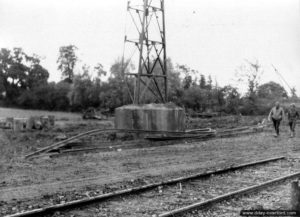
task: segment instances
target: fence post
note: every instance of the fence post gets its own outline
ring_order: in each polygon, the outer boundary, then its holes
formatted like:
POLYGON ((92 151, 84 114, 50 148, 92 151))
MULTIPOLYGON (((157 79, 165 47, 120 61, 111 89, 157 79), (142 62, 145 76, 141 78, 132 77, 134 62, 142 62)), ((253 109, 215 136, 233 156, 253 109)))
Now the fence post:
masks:
POLYGON ((300 190, 299 186, 298 181, 293 181, 291 184, 291 206, 292 210, 295 210, 300 211, 300 190))

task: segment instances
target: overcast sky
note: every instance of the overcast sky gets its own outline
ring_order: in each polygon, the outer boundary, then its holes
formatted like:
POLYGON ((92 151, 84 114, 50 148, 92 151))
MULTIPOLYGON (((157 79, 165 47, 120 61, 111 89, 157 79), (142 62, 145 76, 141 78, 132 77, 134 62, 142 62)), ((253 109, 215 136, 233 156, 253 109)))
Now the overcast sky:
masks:
MULTIPOLYGON (((192 68, 206 75, 210 74, 222 85, 229 84, 235 84, 235 70, 246 59, 253 60, 258 58, 265 70, 262 81, 273 80, 280 83, 280 80, 271 67, 272 63, 277 67, 290 85, 300 90, 300 13, 299 0, 165 0, 166 8, 167 42, 167 53, 174 63, 186 64, 192 68)), ((57 70, 57 60, 59 46, 73 44, 79 48, 79 57, 83 62, 93 66, 100 61, 107 71, 116 58, 122 56, 124 32, 126 21, 126 8, 127 0, 0 0, 0 47, 10 48, 15 47, 21 47, 28 53, 35 53, 45 58, 41 64, 50 71, 50 80, 60 80, 60 74, 57 70)))

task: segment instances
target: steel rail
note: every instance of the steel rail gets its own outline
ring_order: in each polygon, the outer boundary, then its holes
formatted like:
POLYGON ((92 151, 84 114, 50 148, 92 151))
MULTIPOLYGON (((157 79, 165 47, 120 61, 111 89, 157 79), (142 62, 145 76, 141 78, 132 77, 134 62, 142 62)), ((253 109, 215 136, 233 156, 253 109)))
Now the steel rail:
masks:
MULTIPOLYGON (((77 139, 101 133, 114 132, 118 132, 123 133, 121 132, 130 133, 143 133, 156 134, 160 134, 181 135, 182 137, 186 137, 189 135, 196 135, 201 136, 208 135, 212 134, 212 132, 216 133, 218 138, 218 133, 223 134, 221 133, 230 132, 241 131, 241 129, 246 129, 244 128, 232 128, 232 129, 225 131, 211 131, 213 130, 207 131, 199 131, 199 128, 197 133, 194 131, 180 131, 176 132, 172 131, 162 131, 144 130, 140 130, 120 129, 97 129, 78 134, 78 135, 72 137, 62 141, 58 142, 46 147, 40 149, 32 153, 25 155, 24 159, 30 158, 41 153, 49 152, 49 151, 63 147, 69 142, 70 142, 77 139)), ((255 126, 251 128, 254 130, 255 126)), ((191 138, 197 136, 190 136, 191 138)))
POLYGON ((73 140, 87 136, 89 136, 91 134, 103 132, 115 131, 112 129, 96 129, 94 130, 89 131, 82 133, 81 133, 68 139, 58 142, 44 148, 42 148, 34 152, 29 154, 24 157, 26 159, 34 156, 38 154, 46 152, 56 148, 59 148, 64 146, 69 142, 73 141, 73 140))
POLYGON ((201 209, 206 208, 215 204, 232 198, 238 196, 243 196, 243 195, 259 191, 259 190, 263 190, 267 187, 269 187, 277 183, 278 184, 287 180, 295 178, 300 177, 300 172, 299 172, 285 176, 280 177, 263 183, 245 188, 225 194, 205 201, 196 203, 177 209, 158 215, 158 217, 168 217, 172 216, 172 217, 180 215, 197 209, 197 210, 201 209))
POLYGON ((189 134, 180 135, 164 136, 148 136, 144 137, 145 139, 153 141, 165 141, 176 140, 193 139, 197 139, 194 141, 204 141, 212 139, 225 138, 233 137, 243 135, 249 135, 259 133, 264 131, 257 131, 262 128, 256 127, 258 128, 254 128, 242 131, 243 130, 239 129, 236 131, 233 130, 224 132, 214 131, 200 132, 190 131, 189 134))
MULTIPOLYGON (((159 137, 151 137, 147 136, 143 138, 150 141, 158 142, 157 141, 165 142, 163 141, 181 141, 183 140, 191 142, 207 141, 209 140, 221 138, 225 138, 236 137, 242 135, 249 135, 254 134, 259 132, 250 131, 245 132, 229 133, 216 135, 215 133, 207 132, 207 134, 194 135, 190 134, 189 136, 177 136, 165 137, 167 136, 159 137)), ((137 144, 134 144, 130 145, 119 145, 108 147, 110 146, 100 147, 91 147, 79 149, 75 149, 63 150, 53 154, 47 155, 45 156, 54 157, 59 156, 70 153, 85 152, 96 150, 115 150, 118 148, 128 148, 137 146, 137 144)), ((165 144, 162 146, 168 146, 173 145, 178 143, 173 143, 171 144, 165 144)), ((157 147, 156 145, 152 145, 151 147, 157 147)), ((95 134, 90 134, 90 136, 94 135, 95 134)))
POLYGON ((37 209, 32 210, 5 216, 6 217, 24 217, 40 215, 49 213, 60 210, 68 209, 73 207, 77 207, 93 203, 98 201, 102 201, 114 198, 115 197, 123 196, 135 193, 143 192, 149 190, 153 189, 160 186, 167 185, 172 185, 180 182, 184 182, 195 179, 207 178, 213 175, 222 174, 249 167, 285 159, 282 155, 281 157, 272 158, 254 162, 242 164, 237 166, 232 166, 224 169, 220 169, 213 171, 209 171, 202 173, 195 174, 190 176, 181 177, 164 181, 154 183, 145 185, 140 187, 136 187, 122 190, 112 192, 105 194, 100 195, 93 197, 67 202, 63 204, 59 204, 37 209))
POLYGON ((203 132, 195 133, 180 135, 172 135, 154 136, 146 136, 145 139, 153 141, 158 141, 175 140, 192 139, 196 139, 210 138, 216 136, 216 132, 212 131, 210 132, 203 132))
MULTIPOLYGON (((236 137, 242 135, 249 135, 254 134, 259 132, 248 131, 246 132, 230 133, 217 135, 212 133, 202 134, 194 136, 191 133, 190 136, 181 137, 174 137, 176 136, 170 137, 151 137, 147 136, 143 138, 150 141, 159 142, 157 141, 163 142, 174 141, 178 141, 178 142, 183 140, 191 142, 208 141, 208 140, 224 138, 236 137)), ((60 156, 65 154, 81 152, 86 152, 96 150, 115 150, 119 148, 128 148, 137 146, 137 144, 133 144, 131 145, 119 145, 108 147, 109 146, 103 147, 93 147, 78 149, 73 149, 58 151, 60 152, 48 155, 44 156, 55 157, 60 156)), ((178 143, 172 143, 170 144, 165 144, 162 146, 170 146, 178 143)), ((151 147, 157 147, 156 145, 152 145, 151 147)), ((94 134, 90 134, 91 136, 94 134)))
MULTIPOLYGON (((29 154, 24 157, 25 159, 30 158, 41 153, 47 152, 51 150, 60 148, 66 145, 67 145, 67 143, 77 139, 101 133, 116 132, 135 133, 144 133, 159 134, 157 133, 164 134, 174 134, 172 135, 180 134, 184 135, 188 134, 193 134, 192 132, 178 131, 179 132, 169 131, 159 131, 143 130, 117 129, 97 129, 89 131, 88 131, 77 135, 62 141, 58 142, 46 147, 40 149, 34 152, 29 154)), ((199 132, 199 134, 204 133, 206 132, 199 132)))

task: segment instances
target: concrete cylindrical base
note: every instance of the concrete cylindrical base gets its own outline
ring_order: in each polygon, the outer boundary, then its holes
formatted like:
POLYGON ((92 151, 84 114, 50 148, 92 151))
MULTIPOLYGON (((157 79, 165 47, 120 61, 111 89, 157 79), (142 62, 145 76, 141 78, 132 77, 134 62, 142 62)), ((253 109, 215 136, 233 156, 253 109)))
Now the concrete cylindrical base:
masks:
POLYGON ((6 120, 6 128, 11 129, 13 129, 14 118, 12 117, 7 117, 6 120))
POLYGON ((54 127, 55 123, 55 116, 53 115, 48 115, 49 121, 51 127, 54 127))
POLYGON ((147 104, 143 105, 128 105, 117 108, 115 112, 115 128, 118 129, 140 130, 161 131, 167 131, 176 132, 185 130, 185 114, 184 109, 173 104, 147 104))
POLYGON ((47 116, 42 116, 40 120, 41 120, 42 128, 45 129, 49 129, 50 128, 50 124, 49 119, 47 116))
POLYGON ((26 127, 27 130, 32 130, 34 125, 34 117, 30 116, 27 120, 26 127))
POLYGON ((24 125, 23 120, 19 119, 14 119, 13 126, 13 130, 16 132, 24 131, 24 125))
POLYGON ((34 129, 38 129, 38 130, 42 129, 41 117, 37 116, 34 116, 33 119, 34 119, 34 123, 33 127, 34 129))

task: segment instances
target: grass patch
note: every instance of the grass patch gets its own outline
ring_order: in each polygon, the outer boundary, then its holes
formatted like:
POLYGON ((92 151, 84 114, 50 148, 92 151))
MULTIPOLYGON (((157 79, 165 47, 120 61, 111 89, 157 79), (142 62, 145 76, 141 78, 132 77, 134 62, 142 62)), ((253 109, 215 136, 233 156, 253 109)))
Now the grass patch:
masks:
POLYGON ((56 120, 65 120, 63 121, 70 120, 80 120, 81 118, 81 114, 77 113, 65 112, 47 111, 41 110, 27 110, 23 109, 7 108, 0 108, 0 119, 3 119, 7 117, 22 118, 27 118, 31 116, 41 116, 54 115, 56 120))

